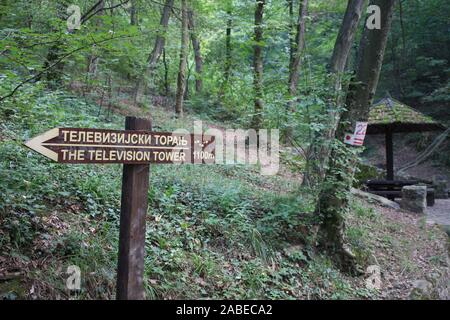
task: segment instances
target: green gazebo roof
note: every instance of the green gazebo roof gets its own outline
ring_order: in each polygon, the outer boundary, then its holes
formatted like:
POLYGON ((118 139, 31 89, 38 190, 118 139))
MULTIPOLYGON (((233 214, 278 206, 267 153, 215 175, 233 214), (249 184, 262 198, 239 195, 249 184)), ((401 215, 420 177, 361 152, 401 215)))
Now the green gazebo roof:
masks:
POLYGON ((445 130, 445 127, 431 118, 412 108, 390 97, 386 97, 373 105, 370 111, 368 125, 367 134, 378 134, 385 133, 387 129, 391 129, 394 132, 415 132, 426 131, 445 130))

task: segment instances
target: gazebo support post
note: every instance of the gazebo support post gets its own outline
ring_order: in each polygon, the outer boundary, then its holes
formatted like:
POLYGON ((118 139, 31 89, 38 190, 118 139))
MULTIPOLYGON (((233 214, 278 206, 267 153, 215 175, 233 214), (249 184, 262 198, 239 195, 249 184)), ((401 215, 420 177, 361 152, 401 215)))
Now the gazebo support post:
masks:
POLYGON ((394 169, 393 148, 393 135, 392 128, 387 128, 386 131, 385 137, 386 141, 385 146, 386 144, 386 163, 387 177, 386 175, 387 180, 394 180, 394 169))

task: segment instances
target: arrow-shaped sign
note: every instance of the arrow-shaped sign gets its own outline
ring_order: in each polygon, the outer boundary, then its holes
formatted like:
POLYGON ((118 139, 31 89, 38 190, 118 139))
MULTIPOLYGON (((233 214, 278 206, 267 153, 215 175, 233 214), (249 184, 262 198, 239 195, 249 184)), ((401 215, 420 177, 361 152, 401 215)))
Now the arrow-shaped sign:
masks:
POLYGON ((55 152, 45 147, 44 144, 45 142, 54 138, 58 136, 59 134, 59 128, 55 128, 45 132, 45 133, 34 138, 25 143, 26 146, 53 160, 54 161, 58 161, 58 154, 55 152))
POLYGON ((73 128, 54 128, 36 137, 25 143, 26 146, 55 161, 63 163, 124 163, 131 164, 154 163, 213 163, 215 158, 214 143, 214 137, 208 136, 162 132, 130 130, 116 130, 73 128))

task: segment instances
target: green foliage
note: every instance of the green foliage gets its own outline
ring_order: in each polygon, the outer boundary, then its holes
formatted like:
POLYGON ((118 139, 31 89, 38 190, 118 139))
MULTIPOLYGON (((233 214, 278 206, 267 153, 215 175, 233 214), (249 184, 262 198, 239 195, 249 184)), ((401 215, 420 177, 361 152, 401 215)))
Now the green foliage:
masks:
POLYGON ((358 165, 355 176, 355 187, 361 187, 368 180, 375 179, 382 179, 384 175, 384 173, 382 172, 377 168, 373 166, 366 164, 362 162, 359 162, 358 165))
MULTIPOLYGON (((291 243, 303 243, 310 249, 312 240, 307 228, 317 222, 311 213, 314 200, 297 192, 293 193, 282 179, 262 177, 253 173, 251 168, 239 167, 186 165, 182 166, 152 166, 146 242, 145 280, 148 297, 155 298, 301 298, 343 297, 330 289, 337 288, 345 296, 349 285, 338 271, 321 267, 321 262, 310 259, 311 249, 284 254, 283 249, 291 243), (318 279, 328 284, 319 290, 314 287, 318 279), (285 190, 275 195, 270 188, 285 190), (265 184, 271 185, 269 189, 258 187, 265 184)), ((53 126, 62 127, 74 122, 81 126, 118 128, 124 120, 117 116, 112 117, 113 122, 106 124, 97 116, 97 107, 60 92, 37 92, 35 100, 2 120, 3 135, 0 144, 0 189, 1 253, 8 255, 15 254, 36 260, 41 254, 53 256, 51 265, 31 271, 30 275, 51 284, 54 290, 64 291, 64 270, 69 265, 79 265, 84 275, 81 290, 76 299, 111 298, 114 293, 114 274, 116 269, 121 170, 119 166, 69 166, 52 163, 22 146, 22 141, 53 126), (32 123, 26 120, 35 110, 39 110, 32 123), (11 140, 10 137, 24 137, 20 140, 11 140)), ((175 124, 155 119, 165 129, 175 124)), ((155 118, 166 116, 164 112, 155 112, 155 118)), ((26 99, 20 93, 16 99, 26 99)))
POLYGON ((380 96, 389 91, 396 97, 414 106, 423 105, 426 112, 433 114, 432 107, 425 107, 431 103, 442 104, 448 101, 448 91, 444 89, 448 87, 449 65, 449 51, 448 40, 448 20, 447 13, 450 9, 448 1, 433 0, 427 1, 413 0, 395 11, 394 20, 386 53, 383 71, 380 82, 380 87, 378 91, 380 96))
MULTIPOLYGON (((97 14, 72 33, 67 31, 63 5, 58 1, 17 0, 0 2, 0 246, 0 254, 27 261, 50 257, 50 262, 39 270, 33 269, 30 277, 46 281, 59 294, 64 292, 64 268, 72 263, 80 266, 85 275, 78 299, 113 298, 117 248, 121 177, 121 166, 70 166, 52 163, 23 146, 24 141, 53 127, 123 128, 124 118, 113 111, 137 114, 145 111, 131 106, 136 81, 142 77, 155 39, 160 32, 160 4, 153 1, 134 0, 138 10, 138 25, 131 25, 129 9, 122 7, 97 14), (95 66, 95 73, 86 71, 95 66)), ((152 166, 146 241, 145 286, 150 298, 281 298, 351 298, 370 297, 370 293, 360 289, 337 270, 328 259, 313 250, 316 241, 314 231, 322 218, 314 214, 317 189, 301 189, 297 181, 285 181, 285 177, 261 177, 252 166, 152 166)), ((321 136, 330 128, 329 113, 342 108, 335 103, 338 93, 329 91, 330 79, 326 70, 345 7, 344 1, 310 0, 305 49, 302 55, 298 94, 289 97, 287 86, 289 67, 289 22, 285 1, 266 1, 263 29, 264 73, 263 86, 264 128, 280 128, 284 140, 297 151, 283 154, 283 160, 296 170, 310 173, 316 164, 312 147, 328 143, 321 136)), ((189 49, 186 109, 203 120, 216 121, 222 126, 249 127, 254 111, 253 72, 253 36, 254 0, 235 1, 191 1, 204 63, 202 75, 195 74, 193 49, 189 49), (224 74, 226 21, 232 17, 230 76, 226 83, 224 74), (196 76, 203 80, 203 92, 194 92, 196 76)), ((400 40, 400 14, 396 12, 395 30, 387 51, 381 91, 397 89, 398 96, 435 104, 448 101, 448 46, 439 44, 448 42, 445 0, 415 1, 404 8, 405 48, 400 40)), ((178 75, 180 24, 175 7, 165 36, 164 63, 158 63, 151 77, 144 78, 152 99, 169 94, 161 104, 170 107, 178 75)), ((337 197, 349 201, 348 187, 354 183, 350 171, 358 156, 355 151, 336 140, 333 144, 338 179, 322 184, 323 190, 341 190, 337 197)), ((184 126, 195 117, 173 119, 170 110, 155 107, 148 99, 141 106, 150 109, 156 129, 166 131, 184 126)), ((348 229, 347 237, 362 262, 369 260, 364 240, 369 232, 360 225, 348 229)), ((353 212, 361 220, 374 219, 373 214, 357 207, 353 212)), ((73 1, 84 13, 98 1, 73 1)), ((349 68, 355 63, 354 49, 349 68)), ((345 75, 343 81, 345 87, 350 75, 345 75)))

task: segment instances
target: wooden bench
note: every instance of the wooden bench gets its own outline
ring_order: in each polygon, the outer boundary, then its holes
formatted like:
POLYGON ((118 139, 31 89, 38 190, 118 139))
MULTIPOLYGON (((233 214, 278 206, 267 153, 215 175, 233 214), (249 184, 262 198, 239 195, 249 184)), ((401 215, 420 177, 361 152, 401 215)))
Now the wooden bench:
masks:
MULTIPOLYGON (((401 191, 404 186, 415 185, 421 182, 414 180, 370 180, 366 182, 367 191, 374 194, 385 197, 391 200, 402 197, 402 193, 401 191)), ((427 206, 434 206, 435 200, 435 193, 432 185, 426 184, 427 188, 427 206)))

